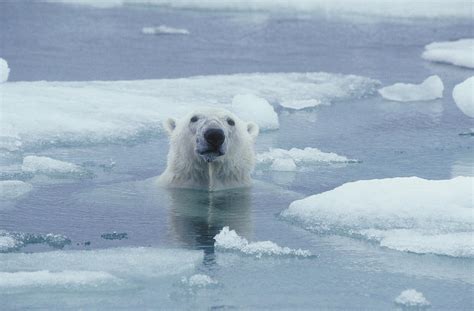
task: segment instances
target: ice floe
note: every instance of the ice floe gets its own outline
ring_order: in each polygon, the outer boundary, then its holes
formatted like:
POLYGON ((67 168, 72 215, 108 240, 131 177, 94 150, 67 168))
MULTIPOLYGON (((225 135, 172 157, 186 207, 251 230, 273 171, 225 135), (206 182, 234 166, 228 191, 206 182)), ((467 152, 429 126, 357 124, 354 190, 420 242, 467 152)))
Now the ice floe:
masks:
POLYGON ((415 101, 425 101, 437 99, 443 97, 443 93, 444 87, 443 83, 439 76, 433 75, 424 80, 421 84, 396 83, 390 86, 385 87, 381 88, 378 92, 382 95, 383 98, 394 101, 406 102, 415 101))
POLYGON ((277 148, 271 148, 268 152, 258 153, 256 157, 258 165, 269 166, 270 170, 283 171, 294 171, 299 168, 322 163, 354 163, 359 161, 332 153, 323 152, 316 148, 307 147, 303 149, 293 148, 288 150, 277 148))
POLYGON ((395 302, 397 304, 406 307, 416 307, 421 308, 430 306, 430 302, 426 299, 422 293, 417 291, 414 289, 408 289, 403 291, 402 291, 398 297, 396 297, 395 302))
POLYGON ((181 280, 182 284, 186 285, 193 288, 202 288, 211 286, 219 284, 218 283, 218 282, 210 277, 210 276, 203 274, 194 274, 188 278, 184 277, 181 280))
POLYGON ((470 68, 474 68, 474 39, 462 39, 456 41, 434 42, 425 46, 425 50, 422 55, 422 59, 423 58, 430 61, 437 62, 447 63, 458 66, 470 68))
POLYGON ((6 82, 8 79, 10 71, 10 69, 6 60, 2 58, 0 58, 0 83, 6 82))
POLYGON ((136 248, 117 248, 97 250, 77 251, 58 251, 35 253, 14 253, 0 254, 0 283, 2 287, 26 287, 38 285, 45 286, 89 285, 96 287, 99 283, 123 281, 138 279, 148 279, 180 274, 194 269, 202 260, 202 252, 198 251, 138 247, 136 248))
POLYGON ((277 113, 275 112, 273 108, 266 99, 256 96, 252 94, 235 95, 232 100, 232 110, 236 112, 243 120, 253 121, 259 124, 262 128, 269 129, 279 129, 279 122, 277 113))
POLYGON ((294 1, 280 0, 261 0, 257 1, 251 0, 232 1, 228 0, 223 1, 169 0, 44 0, 50 2, 92 6, 98 8, 107 8, 126 5, 152 5, 178 9, 191 9, 206 10, 259 11, 296 12, 319 12, 329 15, 363 15, 389 17, 458 17, 471 18, 471 2, 466 0, 437 1, 435 5, 431 5, 427 2, 423 1, 415 2, 407 0, 400 0, 385 2, 381 2, 377 0, 361 0, 345 1, 323 0, 298 0, 294 1))
POLYGON ((179 28, 175 28, 164 25, 159 25, 161 26, 153 27, 144 27, 142 28, 142 32, 143 34, 162 35, 187 35, 190 33, 187 29, 179 28))
POLYGON ((40 271, 31 271, 9 272, 0 272, 0 288, 34 287, 45 286, 67 286, 65 287, 77 286, 92 285, 97 286, 101 284, 114 282, 115 284, 121 280, 106 272, 98 271, 65 271, 53 272, 45 270, 40 271))
POLYGON ((308 257, 312 256, 311 252, 307 250, 297 249, 293 249, 286 247, 282 247, 271 241, 250 242, 246 239, 238 235, 235 230, 230 230, 229 227, 225 227, 214 237, 215 243, 215 248, 228 251, 234 251, 259 258, 263 256, 285 256, 308 257))
POLYGON ((0 181, 0 200, 6 200, 15 199, 24 195, 32 190, 32 185, 28 183, 18 180, 4 180, 0 181))
POLYGON ((24 172, 35 173, 50 175, 74 175, 83 174, 84 170, 80 167, 72 163, 67 162, 54 159, 48 157, 38 156, 26 156, 23 160, 22 169, 24 172))
MULTIPOLYGON (((105 143, 110 142, 130 142, 141 141, 162 132, 161 122, 169 117, 180 117, 191 110, 204 106, 218 106, 232 110, 232 99, 239 94, 253 94, 273 104, 285 103, 294 100, 318 99, 326 103, 344 99, 353 99, 371 95, 375 93, 379 85, 378 81, 358 76, 322 73, 257 73, 247 74, 200 76, 177 79, 122 81, 54 82, 14 82, 0 84, 0 91, 2 95, 2 121, 0 125, 0 133, 9 128, 9 137, 0 136, 0 146, 6 143, 11 147, 22 149, 41 146, 105 143)), ((262 131, 275 128, 275 113, 263 104, 262 109, 255 115, 262 131)), ((248 105, 238 105, 234 112, 238 115, 248 113, 248 105)))
POLYGON ((11 232, 0 230, 0 253, 13 251, 32 244, 45 244, 51 247, 59 249, 63 248, 67 245, 71 244, 71 240, 64 235, 48 233, 48 234, 27 233, 21 232, 11 232))
POLYGON ((458 84, 454 88, 452 94, 454 100, 459 109, 466 115, 474 119, 474 76, 473 76, 458 84))
POLYGON ((347 235, 376 242, 385 247, 397 250, 418 253, 429 253, 459 257, 474 257, 474 244, 472 243, 474 219, 472 216, 473 210, 474 177, 458 177, 448 180, 427 180, 415 177, 404 177, 372 180, 365 180, 347 183, 333 190, 295 201, 280 216, 313 232, 347 235))

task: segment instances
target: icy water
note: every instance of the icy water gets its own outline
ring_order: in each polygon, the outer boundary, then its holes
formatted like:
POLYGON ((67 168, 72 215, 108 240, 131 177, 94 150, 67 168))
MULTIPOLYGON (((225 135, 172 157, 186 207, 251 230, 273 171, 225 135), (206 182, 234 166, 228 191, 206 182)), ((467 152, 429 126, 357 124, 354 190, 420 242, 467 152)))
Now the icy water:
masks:
POLYGON ((165 133, 106 143, 40 147, 2 153, 2 167, 18 165, 26 155, 44 156, 81 165, 87 175, 24 174, 13 171, 2 172, 2 179, 20 179, 33 185, 33 190, 21 198, 0 202, 0 231, 63 235, 71 240, 60 250, 43 243, 29 244, 0 255, 0 298, 2 310, 31 309, 340 309, 389 310, 398 308, 393 301, 406 288, 416 288, 431 302, 431 310, 473 310, 474 263, 471 259, 394 251, 366 241, 335 235, 317 235, 285 221, 278 216, 292 201, 329 190, 350 181, 403 176, 416 176, 428 179, 449 179, 456 176, 473 176, 473 138, 459 135, 474 126, 473 122, 456 107, 450 94, 453 86, 472 75, 472 70, 424 61, 420 56, 425 44, 473 36, 472 21, 450 19, 392 20, 358 18, 352 19, 314 14, 295 15, 172 10, 137 6, 105 9, 25 2, 0 2, 0 56, 8 60, 11 71, 9 81, 69 81, 153 79, 254 72, 324 72, 360 75, 380 80, 384 86, 399 81, 419 83, 429 75, 438 74, 445 84, 445 96, 440 100, 410 103, 389 102, 376 95, 361 99, 352 99, 297 112, 278 109, 280 130, 262 132, 257 141, 257 152, 267 151, 271 147, 287 149, 313 147, 361 161, 339 164, 324 163, 296 172, 275 172, 257 166, 252 189, 210 193, 187 190, 164 190, 155 186, 155 177, 165 169, 168 144, 165 133), (272 255, 259 258, 239 252, 222 251, 214 247, 214 237, 226 225, 251 242, 270 240, 281 246, 309 250, 314 256, 307 258, 272 255), (185 36, 149 36, 141 33, 141 27, 161 24, 188 29, 192 34, 185 36), (192 283, 192 275, 205 274, 217 283, 192 283))

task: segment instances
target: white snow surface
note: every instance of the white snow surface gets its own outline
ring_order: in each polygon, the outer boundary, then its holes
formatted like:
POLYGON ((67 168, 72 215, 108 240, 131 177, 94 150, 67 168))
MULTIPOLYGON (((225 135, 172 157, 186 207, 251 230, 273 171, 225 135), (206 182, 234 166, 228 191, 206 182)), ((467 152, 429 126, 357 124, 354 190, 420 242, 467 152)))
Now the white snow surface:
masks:
POLYGON ((328 15, 362 15, 390 17, 457 17, 472 18, 471 11, 472 8, 470 0, 437 0, 433 1, 425 0, 418 1, 402 0, 385 1, 373 0, 296 0, 292 1, 284 0, 242 0, 238 1, 228 0, 42 0, 49 2, 63 3, 81 5, 86 5, 101 8, 107 8, 126 5, 153 5, 181 9, 218 10, 259 11, 296 12, 319 12, 328 15))
POLYGON ((267 100, 252 94, 239 94, 234 96, 232 100, 232 110, 236 111, 243 120, 258 122, 259 126, 265 129, 279 129, 279 120, 277 114, 267 100))
POLYGON ((474 119, 474 75, 461 83, 457 84, 453 89, 452 95, 455 102, 459 109, 466 115, 474 119))
POLYGON ((353 159, 352 159, 332 153, 323 152, 316 148, 307 147, 303 149, 293 148, 288 150, 277 148, 272 148, 267 152, 257 154, 256 158, 258 164, 270 167, 271 170, 282 171, 293 171, 308 166, 323 163, 353 163, 358 161, 353 159))
POLYGON ((2 180, 4 181, 0 181, 0 200, 4 199, 8 200, 13 199, 15 199, 24 195, 32 190, 32 185, 28 183, 18 180, 2 180))
POLYGON ((38 286, 97 285, 97 283, 112 282, 119 280, 127 281, 128 279, 145 278, 156 278, 180 274, 193 269, 202 261, 202 252, 176 249, 166 249, 139 247, 135 248, 127 247, 96 250, 75 251, 59 251, 35 253, 12 253, 0 254, 0 287, 38 286))
MULTIPOLYGON (((425 50, 422 54, 422 58, 430 61, 446 63, 458 66, 470 68, 474 68, 474 39, 468 38, 470 39, 461 39, 456 41, 434 42, 425 46, 425 50)), ((472 3, 471 5, 471 15, 472 13, 472 3)))
POLYGON ((430 302, 426 299, 422 293, 417 291, 414 289, 409 289, 402 291, 398 297, 396 297, 395 302, 396 303, 405 307, 426 307, 430 305, 430 302))
POLYGON ((415 177, 401 177, 397 178, 366 180, 347 183, 333 190, 292 202, 287 210, 282 212, 282 217, 313 232, 346 235, 376 242, 385 247, 401 251, 420 253, 429 253, 459 257, 474 257, 473 228, 474 222, 473 211, 474 177, 458 177, 448 180, 427 180, 415 177))
POLYGON ((382 95, 383 98, 394 101, 406 102, 415 101, 425 101, 437 99, 443 97, 444 85, 442 81, 439 76, 433 75, 424 80, 421 84, 396 83, 390 86, 385 87, 381 88, 378 92, 382 95))
POLYGON ((7 81, 9 76, 10 70, 10 69, 6 60, 2 58, 0 58, 0 83, 3 83, 7 81))
MULTIPOLYGON (((323 73, 258 73, 247 74, 200 76, 177 79, 122 81, 54 82, 13 82, 0 84, 0 92, 2 96, 2 121, 0 125, 0 144, 19 149, 34 146, 85 144, 122 141, 133 141, 144 139, 162 131, 161 122, 170 117, 179 118, 194 109, 204 106, 218 106, 223 108, 232 109, 232 99, 239 94, 253 94, 275 104, 293 99, 298 100, 321 98, 329 102, 344 99, 353 99, 375 94, 379 81, 363 77, 323 73), (320 89, 320 85, 333 85, 333 91, 329 93, 320 89)), ((255 112, 253 121, 259 124, 263 131, 275 127, 275 112, 262 104, 262 109, 255 112)), ((237 105, 235 114, 248 114, 248 107, 237 105)))
POLYGON ((83 172, 82 168, 72 163, 67 162, 54 159, 48 157, 36 156, 27 156, 23 159, 22 170, 25 172, 35 173, 52 174, 75 174, 83 172))
POLYGON ((159 25, 161 26, 153 27, 143 27, 142 29, 142 33, 144 34, 161 35, 159 34, 174 35, 187 35, 190 33, 187 29, 181 28, 176 28, 164 25, 159 25))
POLYGON ((312 256, 311 252, 307 250, 297 249, 293 249, 286 247, 282 247, 271 241, 250 242, 246 239, 238 235, 235 230, 230 230, 229 227, 225 227, 214 237, 215 243, 215 248, 223 250, 239 252, 246 255, 250 255, 259 258, 266 256, 285 256, 308 257, 312 256))

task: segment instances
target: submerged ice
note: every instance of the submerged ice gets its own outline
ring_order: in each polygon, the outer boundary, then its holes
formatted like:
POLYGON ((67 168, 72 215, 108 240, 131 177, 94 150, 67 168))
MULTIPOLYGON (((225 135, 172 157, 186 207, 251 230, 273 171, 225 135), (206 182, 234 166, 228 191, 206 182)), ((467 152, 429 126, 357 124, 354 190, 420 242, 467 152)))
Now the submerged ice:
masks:
POLYGON ((474 119, 474 76, 473 76, 456 85, 453 90, 452 95, 455 102, 459 109, 466 115, 474 119))
POLYGON ((162 35, 186 35, 190 33, 187 29, 170 27, 165 25, 159 25, 161 26, 153 27, 144 27, 142 28, 142 32, 143 34, 162 35))
POLYGON ((14 251, 26 246, 33 244, 45 244, 51 247, 59 249, 63 248, 67 245, 71 244, 71 240, 65 236, 58 234, 49 233, 47 234, 30 233, 18 232, 11 232, 0 230, 0 253, 5 252, 9 252, 14 251))
POLYGON ((15 199, 20 197, 26 194, 32 190, 32 185, 23 181, 19 180, 4 180, 0 181, 0 201, 2 200, 6 200, 15 199))
POLYGON ((383 98, 394 101, 406 102, 415 101, 427 101, 437 99, 443 97, 444 86, 442 81, 439 76, 433 75, 424 80, 421 84, 396 83, 390 86, 384 87, 377 91, 381 94, 383 98))
POLYGON ((376 242, 385 247, 392 249, 417 253, 430 253, 460 257, 474 257, 474 245, 472 241, 474 220, 472 216, 473 208, 472 199, 474 177, 458 177, 448 180, 427 180, 415 177, 404 177, 375 180, 365 180, 347 183, 333 190, 295 201, 282 213, 282 217, 314 232, 347 235, 376 242))
POLYGON ((225 227, 214 237, 215 243, 215 248, 223 250, 239 252, 246 255, 254 256, 260 258, 263 256, 285 256, 308 257, 312 256, 311 252, 307 250, 297 249, 293 249, 286 247, 282 247, 271 241, 250 242, 246 239, 238 235, 235 230, 230 230, 229 227, 225 227))
MULTIPOLYGON (((204 76, 176 79, 123 81, 59 82, 17 82, 0 84, 0 91, 2 95, 2 122, 0 126, 0 146, 7 144, 19 149, 35 146, 82 144, 140 140, 162 132, 161 122, 169 117, 179 117, 193 109, 204 106, 219 106, 232 110, 234 96, 241 94, 252 94, 261 98, 272 104, 284 104, 292 101, 311 100, 317 99, 326 103, 341 100, 368 96, 377 91, 378 81, 358 76, 321 73, 258 73, 226 75, 204 76)), ((273 129, 277 127, 274 110, 262 102, 252 116, 263 130, 273 129)), ((248 114, 248 104, 241 102, 236 98, 234 113, 248 114)))

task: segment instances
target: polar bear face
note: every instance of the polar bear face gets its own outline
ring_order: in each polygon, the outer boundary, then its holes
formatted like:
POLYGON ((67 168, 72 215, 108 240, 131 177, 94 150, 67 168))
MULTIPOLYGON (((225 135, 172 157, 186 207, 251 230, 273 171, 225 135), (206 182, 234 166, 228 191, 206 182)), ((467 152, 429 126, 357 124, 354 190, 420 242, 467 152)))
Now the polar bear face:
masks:
POLYGON ((259 129, 255 123, 251 122, 246 123, 229 111, 222 109, 204 109, 192 113, 178 121, 172 119, 168 119, 165 126, 171 137, 171 140, 178 140, 182 143, 188 144, 193 149, 194 153, 208 163, 215 161, 224 161, 225 155, 230 152, 235 154, 235 149, 240 148, 243 141, 253 141, 258 134, 259 129))
POLYGON ((253 146, 259 131, 258 126, 252 122, 245 122, 228 110, 222 109, 209 108, 195 111, 178 120, 169 119, 163 124, 170 135, 170 149, 168 155, 168 161, 166 170, 160 177, 160 182, 165 185, 177 188, 197 188, 213 190, 245 186, 249 185, 251 181, 250 175, 253 169, 255 160, 253 146))

